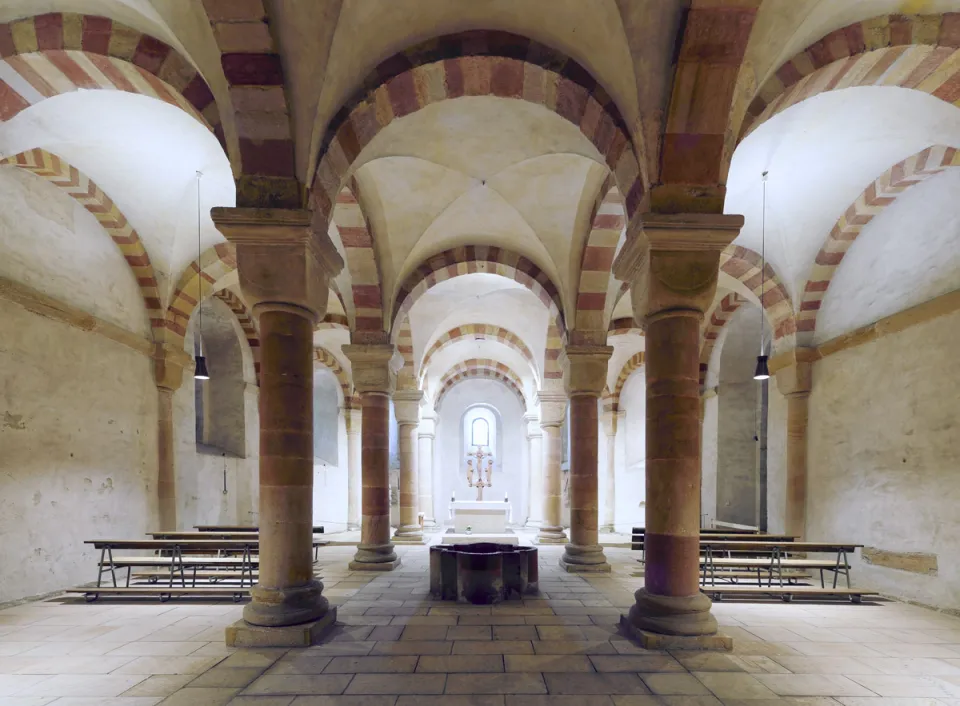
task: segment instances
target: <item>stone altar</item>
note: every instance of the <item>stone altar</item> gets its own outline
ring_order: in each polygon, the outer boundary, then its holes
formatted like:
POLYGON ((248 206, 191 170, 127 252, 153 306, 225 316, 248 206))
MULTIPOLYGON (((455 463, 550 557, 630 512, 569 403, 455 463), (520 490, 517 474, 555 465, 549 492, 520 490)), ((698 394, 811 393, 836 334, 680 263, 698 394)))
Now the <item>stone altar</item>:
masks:
POLYGON ((454 521, 454 530, 457 534, 466 532, 466 528, 470 525, 472 534, 504 534, 508 523, 512 520, 512 507, 510 503, 501 501, 454 501, 449 504, 450 519, 454 521))

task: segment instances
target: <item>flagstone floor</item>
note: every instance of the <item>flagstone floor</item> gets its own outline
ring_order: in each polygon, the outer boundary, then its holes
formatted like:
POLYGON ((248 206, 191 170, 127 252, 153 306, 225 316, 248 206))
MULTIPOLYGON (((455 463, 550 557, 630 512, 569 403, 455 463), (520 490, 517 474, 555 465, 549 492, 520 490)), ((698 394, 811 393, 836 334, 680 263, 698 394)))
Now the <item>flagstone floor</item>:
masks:
POLYGON ((404 563, 396 572, 375 575, 347 570, 353 547, 332 546, 322 549, 320 567, 327 597, 340 606, 338 627, 326 643, 306 649, 230 650, 223 644, 223 628, 240 617, 242 607, 232 603, 94 603, 58 598, 0 610, 0 706, 242 706, 772 706, 960 706, 960 619, 902 603, 722 603, 714 606, 723 631, 736 640, 733 653, 664 653, 642 650, 617 632, 618 616, 632 604, 632 592, 642 585, 635 554, 621 548, 606 551, 615 571, 599 578, 566 574, 556 566, 562 547, 540 547, 541 595, 486 608, 434 601, 428 595, 428 553, 426 547, 398 547, 404 563))

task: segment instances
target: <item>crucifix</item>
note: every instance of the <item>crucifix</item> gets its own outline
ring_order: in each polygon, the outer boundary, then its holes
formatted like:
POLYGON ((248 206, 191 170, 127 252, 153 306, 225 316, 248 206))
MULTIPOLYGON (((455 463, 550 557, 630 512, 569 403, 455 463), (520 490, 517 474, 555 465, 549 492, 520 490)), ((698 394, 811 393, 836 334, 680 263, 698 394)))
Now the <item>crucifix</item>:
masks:
POLYGON ((469 487, 477 487, 477 501, 483 501, 483 489, 492 485, 491 475, 492 477, 493 455, 489 452, 485 452, 483 445, 478 445, 476 451, 468 456, 467 461, 467 478, 469 487), (474 482, 474 460, 476 458, 477 480, 474 482), (484 480, 483 467, 484 458, 486 461, 486 480, 484 480))

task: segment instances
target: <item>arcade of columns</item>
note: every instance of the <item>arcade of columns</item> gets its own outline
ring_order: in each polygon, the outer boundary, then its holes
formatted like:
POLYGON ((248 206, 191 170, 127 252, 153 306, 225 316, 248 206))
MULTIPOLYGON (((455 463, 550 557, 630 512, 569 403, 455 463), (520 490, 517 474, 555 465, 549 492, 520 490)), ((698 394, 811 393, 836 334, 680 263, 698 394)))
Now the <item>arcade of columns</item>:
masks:
MULTIPOLYGON (((262 354, 260 421, 260 503, 262 559, 260 581, 244 614, 245 623, 227 630, 232 644, 289 644, 313 638, 336 618, 313 575, 310 547, 312 463, 312 322, 324 315, 330 280, 343 264, 326 237, 311 230, 308 211, 213 209, 214 220, 229 241, 236 244, 241 287, 260 320, 262 354)), ((647 398, 646 489, 647 496, 645 584, 624 622, 648 644, 662 645, 692 639, 702 646, 723 645, 707 598, 698 591, 700 444, 699 325, 716 289, 720 253, 737 235, 744 219, 738 216, 648 214, 641 223, 646 237, 631 240, 614 263, 616 277, 631 284, 634 310, 646 323, 647 398)), ((421 392, 394 391, 399 356, 391 344, 346 345, 362 409, 346 411, 351 480, 356 481, 357 455, 361 462, 361 539, 351 569, 385 571, 400 565, 393 541, 421 541, 417 508, 432 506, 427 483, 418 482, 418 454, 430 478, 434 418, 417 427, 421 392), (388 422, 392 396, 400 429, 401 526, 391 538, 388 475, 388 422), (359 451, 358 420, 363 442, 359 451)), ((541 506, 530 514, 540 515, 539 542, 567 544, 560 564, 569 571, 610 571, 598 541, 598 405, 611 348, 600 345, 567 345, 561 356, 565 395, 541 393, 539 426, 528 416, 528 438, 532 458, 543 458, 541 506), (571 417, 570 541, 560 524, 561 427, 568 399, 571 417)), ((790 483, 802 485, 804 460, 801 455, 808 377, 802 360, 780 372, 790 405, 790 483)), ((612 441, 616 418, 607 414, 602 423, 608 446, 612 441)), ((349 521, 356 523, 358 508, 350 506, 349 521)), ((531 490, 542 481, 531 473, 531 490)))

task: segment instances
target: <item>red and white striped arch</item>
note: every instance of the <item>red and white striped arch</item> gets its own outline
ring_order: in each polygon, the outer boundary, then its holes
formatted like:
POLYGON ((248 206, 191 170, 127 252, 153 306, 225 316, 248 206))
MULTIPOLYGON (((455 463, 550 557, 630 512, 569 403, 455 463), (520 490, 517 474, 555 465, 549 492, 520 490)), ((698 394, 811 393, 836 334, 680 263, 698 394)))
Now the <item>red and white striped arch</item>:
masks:
POLYGON ((315 360, 331 371, 336 378, 341 391, 341 403, 348 403, 352 400, 353 396, 351 380, 339 361, 330 351, 325 348, 319 346, 315 348, 315 360))
POLYGON ((607 334, 608 338, 613 336, 628 335, 632 334, 642 336, 646 335, 643 329, 637 326, 635 320, 631 317, 622 317, 611 321, 607 334))
POLYGON ((202 253, 201 257, 186 267, 179 279, 165 315, 164 330, 164 339, 174 345, 183 345, 189 320, 198 303, 217 290, 217 283, 226 275, 236 269, 236 256, 234 247, 227 243, 220 243, 202 253))
POLYGON ((740 246, 730 245, 720 255, 720 270, 740 282, 760 301, 772 328, 774 341, 778 348, 792 349, 796 339, 797 325, 792 302, 778 275, 769 262, 763 263, 761 256, 754 251, 740 246))
POLYGON ((922 91, 950 103, 956 103, 960 97, 960 13, 920 15, 889 14, 857 22, 830 33, 782 65, 761 87, 749 106, 741 128, 738 142, 766 121, 793 105, 824 92, 859 86, 895 86, 922 91))
POLYGON ((704 330, 700 356, 700 382, 701 386, 705 384, 711 356, 717 341, 723 328, 739 308, 749 301, 738 293, 732 292, 721 299, 708 315, 707 325, 704 330))
POLYGON ((612 288, 614 293, 619 285, 613 277, 611 271, 617 248, 626 223, 621 197, 612 175, 602 186, 598 200, 594 207, 591 222, 591 230, 585 242, 581 259, 579 283, 576 301, 575 332, 594 332, 602 337, 607 328, 606 316, 613 308, 607 306, 612 288))
POLYGON ((419 389, 418 381, 415 371, 415 364, 413 352, 413 340, 409 317, 405 317, 398 329, 396 339, 397 352, 402 356, 403 364, 397 376, 397 388, 406 390, 419 389))
POLYGON ((350 184, 344 187, 338 195, 333 218, 339 232, 345 255, 345 263, 350 275, 352 295, 347 312, 354 320, 355 343, 376 343, 385 341, 383 303, 380 270, 371 232, 368 226, 357 197, 358 187, 356 180, 351 179, 350 184))
POLYGON ((901 194, 910 188, 948 169, 960 166, 960 152, 955 148, 937 145, 927 148, 898 163, 886 171, 865 189, 838 220, 817 255, 803 292, 797 322, 797 344, 807 346, 813 345, 818 314, 831 282, 845 255, 863 229, 901 194))
POLYGON ((484 379, 497 381, 504 385, 516 395, 522 406, 526 410, 527 404, 520 378, 509 366, 491 359, 469 359, 457 364, 444 374, 438 385, 433 408, 438 409, 445 395, 457 384, 467 379, 484 379))
POLYGON ((624 386, 631 375, 634 372, 644 365, 645 358, 645 354, 641 351, 630 357, 623 365, 616 381, 614 389, 610 395, 611 399, 609 403, 610 411, 619 411, 620 398, 624 386))
POLYGON ((421 384, 433 358, 449 345, 465 339, 478 339, 495 341, 519 353, 530 366, 535 382, 539 377, 539 370, 532 353, 527 345, 517 335, 506 329, 497 325, 481 324, 467 324, 450 329, 437 338, 425 353, 419 368, 418 378, 421 384))
POLYGON ((214 132, 221 144, 225 145, 219 111, 209 86, 192 63, 163 41, 105 17, 71 13, 48 13, 0 24, 0 122, 9 120, 28 107, 56 95, 82 90, 116 90, 153 97, 184 110, 214 132))
POLYGON ((237 319, 243 332, 252 354, 256 379, 259 384, 261 354, 258 327, 252 314, 242 300, 230 290, 223 289, 216 292, 213 296, 225 303, 237 319))

